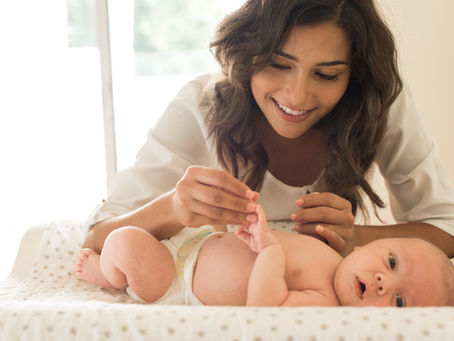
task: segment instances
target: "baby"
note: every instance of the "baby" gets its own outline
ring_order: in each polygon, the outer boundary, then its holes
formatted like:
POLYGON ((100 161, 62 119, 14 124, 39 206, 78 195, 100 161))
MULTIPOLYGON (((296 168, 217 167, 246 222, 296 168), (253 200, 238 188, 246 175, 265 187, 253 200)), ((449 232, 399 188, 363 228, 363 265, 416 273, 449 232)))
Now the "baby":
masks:
POLYGON ((248 226, 238 227, 235 233, 217 232, 212 227, 186 228, 170 239, 159 241, 152 235, 139 228, 125 227, 113 231, 106 240, 100 255, 89 249, 82 249, 76 261, 76 269, 78 276, 87 282, 105 287, 126 290, 133 297, 143 302, 153 302, 159 304, 190 304, 268 306, 394 306, 401 307, 454 305, 454 267, 444 253, 433 245, 421 239, 409 238, 380 239, 360 247, 344 258, 323 242, 313 237, 298 234, 268 230, 264 213, 258 205, 257 211, 258 221, 248 226))

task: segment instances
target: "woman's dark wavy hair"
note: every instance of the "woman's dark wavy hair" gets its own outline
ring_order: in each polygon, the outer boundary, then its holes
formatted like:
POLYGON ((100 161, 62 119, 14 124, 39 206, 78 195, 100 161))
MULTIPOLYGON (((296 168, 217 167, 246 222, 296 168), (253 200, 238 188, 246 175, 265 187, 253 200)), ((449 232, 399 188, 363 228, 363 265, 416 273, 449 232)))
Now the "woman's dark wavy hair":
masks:
POLYGON ((398 73, 396 48, 393 36, 379 15, 372 0, 248 0, 242 7, 225 18, 218 27, 215 38, 210 46, 222 69, 223 77, 215 83, 214 104, 208 117, 210 130, 216 144, 218 157, 222 164, 233 172, 234 177, 240 177, 252 188, 258 190, 262 187, 264 175, 268 167, 268 157, 257 136, 257 123, 262 114, 253 97, 250 86, 251 76, 269 65, 274 52, 281 48, 293 27, 300 25, 313 25, 330 21, 344 30, 351 41, 351 77, 345 93, 332 111, 316 124, 315 128, 323 130, 324 146, 327 156, 325 175, 327 190, 350 200, 355 213, 357 206, 364 211, 364 203, 361 198, 360 189, 364 191, 372 201, 375 213, 377 207, 384 207, 383 202, 365 179, 365 173, 373 161, 386 128, 389 108, 402 89, 402 83, 398 73), (246 174, 239 174, 244 166, 247 170, 246 174))

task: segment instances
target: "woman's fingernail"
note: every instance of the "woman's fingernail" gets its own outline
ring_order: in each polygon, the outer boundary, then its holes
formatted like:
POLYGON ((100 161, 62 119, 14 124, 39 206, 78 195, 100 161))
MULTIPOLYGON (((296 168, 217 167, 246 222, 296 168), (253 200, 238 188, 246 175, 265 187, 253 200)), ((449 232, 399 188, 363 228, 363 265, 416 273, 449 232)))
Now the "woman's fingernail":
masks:
POLYGON ((248 189, 247 189, 245 193, 245 194, 248 199, 252 199, 254 196, 254 192, 252 190, 248 189))
POLYGON ((298 199, 297 201, 296 199, 296 203, 298 206, 302 206, 304 202, 303 199, 298 199))
POLYGON ((296 220, 296 214, 292 214, 290 217, 291 220, 294 221, 296 220))
POLYGON ((254 214, 250 214, 246 216, 246 218, 249 222, 253 222, 257 221, 257 216, 254 214))
POLYGON ((249 202, 246 207, 247 211, 252 212, 253 212, 256 210, 256 206, 257 207, 255 203, 251 202, 249 202))

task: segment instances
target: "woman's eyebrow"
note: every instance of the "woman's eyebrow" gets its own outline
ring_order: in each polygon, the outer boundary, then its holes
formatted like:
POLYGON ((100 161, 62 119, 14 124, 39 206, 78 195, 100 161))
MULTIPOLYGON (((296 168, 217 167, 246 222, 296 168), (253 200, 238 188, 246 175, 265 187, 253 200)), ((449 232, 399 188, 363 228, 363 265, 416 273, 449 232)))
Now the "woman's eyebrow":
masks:
MULTIPOLYGON (((349 63, 345 61, 341 60, 333 60, 335 61, 321 62, 315 65, 321 67, 326 66, 347 65, 349 65, 349 63)), ((280 50, 277 50, 275 53, 287 59, 298 62, 298 58, 294 56, 288 54, 280 50)))
POLYGON ((277 50, 275 53, 283 57, 293 61, 298 61, 298 58, 295 57, 284 52, 280 50, 277 50))

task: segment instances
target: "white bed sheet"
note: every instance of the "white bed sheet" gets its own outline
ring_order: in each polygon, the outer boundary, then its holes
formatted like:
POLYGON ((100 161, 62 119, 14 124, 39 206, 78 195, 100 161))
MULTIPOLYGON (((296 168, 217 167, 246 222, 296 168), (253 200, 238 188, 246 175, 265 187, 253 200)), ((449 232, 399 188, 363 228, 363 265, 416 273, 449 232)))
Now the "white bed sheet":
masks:
POLYGON ((219 307, 207 306, 173 306, 142 304, 135 302, 122 292, 100 288, 83 282, 75 276, 73 265, 82 240, 81 221, 56 221, 48 225, 30 229, 23 238, 12 273, 0 287, 0 340, 255 340, 425 340, 454 340, 454 308, 362 308, 340 307, 320 308, 316 307, 280 308, 219 307))

